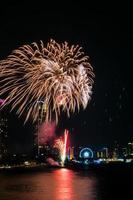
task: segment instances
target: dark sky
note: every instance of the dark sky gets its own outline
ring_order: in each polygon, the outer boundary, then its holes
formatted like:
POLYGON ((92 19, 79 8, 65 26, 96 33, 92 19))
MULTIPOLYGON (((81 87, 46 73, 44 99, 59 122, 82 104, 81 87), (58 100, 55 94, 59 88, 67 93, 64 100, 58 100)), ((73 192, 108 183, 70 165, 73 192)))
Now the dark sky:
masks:
MULTIPOLYGON (((132 113, 132 89, 131 85, 132 51, 132 18, 130 5, 118 5, 110 4, 106 5, 101 3, 87 4, 83 2, 72 4, 65 4, 63 1, 62 5, 49 3, 49 5, 44 5, 37 2, 30 5, 23 3, 11 3, 2 7, 1 6, 0 19, 0 59, 5 58, 13 49, 17 48, 21 45, 42 40, 46 42, 51 38, 61 42, 67 41, 72 44, 78 44, 83 47, 86 54, 90 56, 90 61, 94 69, 95 75, 96 75, 93 90, 92 100, 85 111, 80 111, 79 114, 76 113, 69 119, 62 117, 59 122, 58 129, 60 131, 64 128, 68 128, 71 133, 71 139, 73 144, 95 146, 110 145, 116 140, 120 143, 126 143, 133 138, 132 113)), ((21 129, 22 121, 13 115, 10 118, 10 136, 12 145, 14 149, 30 148, 31 144, 32 132, 30 123, 21 129)))

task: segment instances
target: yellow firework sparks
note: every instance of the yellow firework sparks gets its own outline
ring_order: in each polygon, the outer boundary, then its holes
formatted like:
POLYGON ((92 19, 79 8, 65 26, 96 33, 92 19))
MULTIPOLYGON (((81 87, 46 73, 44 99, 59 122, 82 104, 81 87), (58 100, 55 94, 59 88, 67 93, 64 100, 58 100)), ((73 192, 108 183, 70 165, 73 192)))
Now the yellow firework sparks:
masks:
POLYGON ((12 54, 7 57, 7 59, 0 61, 0 96, 4 95, 5 101, 4 107, 9 104, 11 105, 11 110, 17 107, 17 113, 20 117, 24 112, 26 115, 25 122, 31 117, 35 122, 39 116, 40 108, 38 102, 43 102, 42 110, 45 110, 45 120, 50 121, 53 113, 54 113, 57 121, 61 111, 67 112, 68 117, 72 111, 73 113, 76 108, 80 108, 81 105, 85 109, 89 100, 90 100, 94 74, 93 69, 88 60, 88 56, 84 56, 84 52, 83 52, 81 47, 72 45, 73 46, 69 46, 67 42, 59 44, 52 39, 45 45, 41 40, 39 44, 33 43, 30 45, 25 45, 13 51, 12 54))

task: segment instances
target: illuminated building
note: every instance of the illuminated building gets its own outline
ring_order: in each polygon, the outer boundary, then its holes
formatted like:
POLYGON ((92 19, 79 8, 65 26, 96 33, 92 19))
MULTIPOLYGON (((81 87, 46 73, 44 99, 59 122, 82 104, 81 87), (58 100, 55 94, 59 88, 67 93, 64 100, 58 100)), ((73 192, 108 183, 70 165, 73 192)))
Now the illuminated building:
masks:
POLYGON ((3 117, 0 115, 0 160, 4 159, 7 155, 8 151, 7 146, 8 148, 7 144, 8 146, 8 142, 7 127, 7 119, 3 117))
POLYGON ((34 138, 34 151, 35 157, 39 157, 40 155, 41 153, 42 155, 42 149, 44 148, 41 144, 40 146, 39 140, 40 142, 39 133, 39 128, 43 121, 45 117, 46 107, 46 106, 43 101, 38 101, 39 111, 39 116, 37 121, 35 125, 34 138))
POLYGON ((122 150, 122 154, 125 158, 127 156, 127 152, 128 152, 126 147, 123 147, 122 150))
POLYGON ((118 141, 114 141, 113 147, 112 150, 112 156, 111 156, 113 160, 116 160, 121 157, 122 151, 121 150, 120 143, 119 145, 118 141))
POLYGON ((96 152, 96 157, 99 158, 108 158, 108 148, 103 148, 99 150, 96 152))
POLYGON ((133 155, 133 142, 128 142, 127 149, 127 155, 133 155))
POLYGON ((118 158, 118 149, 116 147, 113 152, 112 158, 114 159, 112 160, 117 160, 118 158))
POLYGON ((68 155, 69 159, 70 160, 74 159, 74 147, 69 147, 68 151, 68 155))

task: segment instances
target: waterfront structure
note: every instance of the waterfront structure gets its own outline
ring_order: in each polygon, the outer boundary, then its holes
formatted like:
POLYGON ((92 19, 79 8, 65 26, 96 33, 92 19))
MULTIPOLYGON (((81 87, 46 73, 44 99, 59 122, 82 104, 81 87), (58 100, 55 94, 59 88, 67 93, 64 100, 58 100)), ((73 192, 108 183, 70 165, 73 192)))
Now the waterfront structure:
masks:
POLYGON ((79 157, 83 159, 89 159, 94 157, 94 156, 93 152, 90 148, 86 147, 82 149, 81 150, 79 154, 79 157))
POLYGON ((106 158, 104 159, 108 158, 109 153, 108 152, 108 148, 106 147, 107 148, 104 147, 96 151, 96 157, 99 158, 106 158))

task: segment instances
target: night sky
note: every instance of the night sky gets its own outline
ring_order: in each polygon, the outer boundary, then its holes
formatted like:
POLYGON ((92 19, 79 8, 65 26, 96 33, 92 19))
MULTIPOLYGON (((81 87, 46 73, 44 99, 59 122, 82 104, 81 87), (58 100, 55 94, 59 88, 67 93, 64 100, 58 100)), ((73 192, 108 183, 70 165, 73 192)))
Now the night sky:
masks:
MULTIPOLYGON (((85 54, 89 55, 91 65, 93 66, 96 77, 93 89, 92 99, 86 110, 76 113, 68 119, 65 115, 61 116, 57 129, 58 134, 62 134, 63 128, 68 128, 71 133, 71 143, 74 145, 106 146, 111 145, 114 141, 118 141, 118 143, 124 144, 133 139, 132 112, 132 91, 131 78, 132 60, 131 56, 132 48, 132 19, 130 5, 124 5, 118 6, 114 5, 93 4, 86 5, 83 1, 75 4, 68 4, 62 3, 61 8, 59 8, 59 4, 52 4, 50 1, 49 5, 35 4, 28 5, 25 3, 9 3, 11 4, 1 6, 0 19, 0 59, 3 59, 10 54, 12 50, 24 44, 28 44, 42 40, 46 42, 51 38, 55 39, 58 42, 62 42, 66 41, 72 44, 78 44, 83 47, 85 54)), ((18 119, 13 112, 9 117, 9 130, 10 145, 12 150, 23 151, 27 151, 31 148, 32 134, 32 126, 30 122, 24 127, 21 127, 23 122, 22 119, 18 119)))

